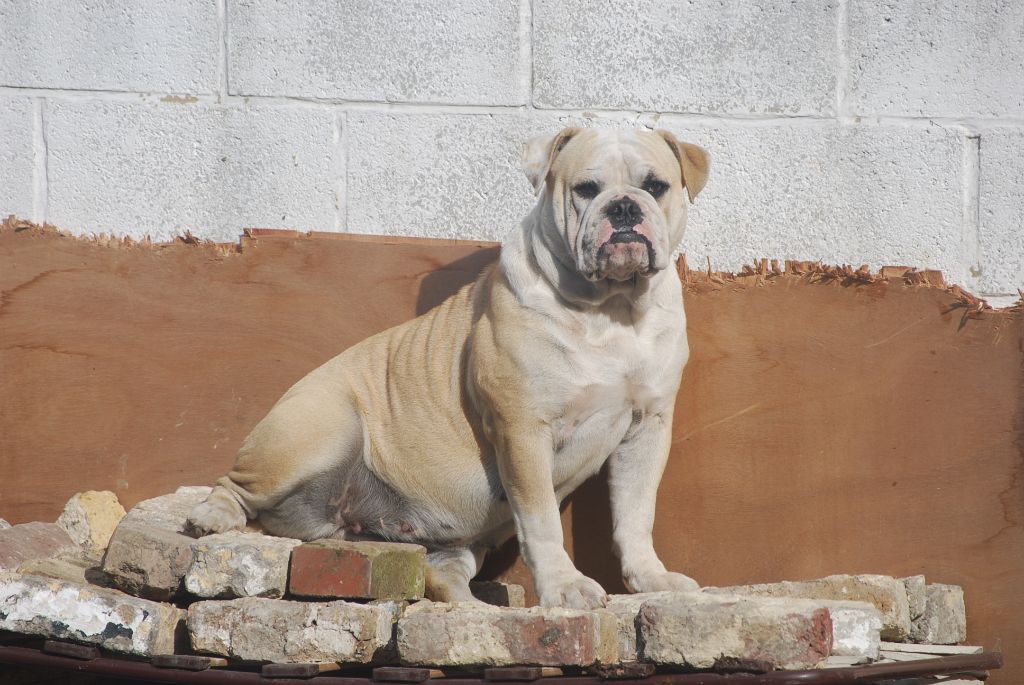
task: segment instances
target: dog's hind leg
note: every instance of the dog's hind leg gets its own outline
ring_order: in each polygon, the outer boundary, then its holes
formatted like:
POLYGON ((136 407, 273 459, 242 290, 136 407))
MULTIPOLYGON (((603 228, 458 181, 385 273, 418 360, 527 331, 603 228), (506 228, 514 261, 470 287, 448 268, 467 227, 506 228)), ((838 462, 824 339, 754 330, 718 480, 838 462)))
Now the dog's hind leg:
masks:
POLYGON ((469 582, 478 572, 482 564, 485 552, 483 548, 458 548, 429 551, 427 555, 426 584, 426 594, 429 599, 441 602, 477 601, 470 592, 469 582))
POLYGON ((209 498, 190 512, 186 526, 191 534, 200 535, 242 528, 247 519, 259 519, 270 534, 308 540, 333 535, 343 523, 336 518, 337 507, 331 505, 345 482, 349 468, 361 460, 364 441, 362 424, 355 404, 332 378, 325 378, 322 367, 289 390, 247 437, 230 472, 220 479, 209 498))

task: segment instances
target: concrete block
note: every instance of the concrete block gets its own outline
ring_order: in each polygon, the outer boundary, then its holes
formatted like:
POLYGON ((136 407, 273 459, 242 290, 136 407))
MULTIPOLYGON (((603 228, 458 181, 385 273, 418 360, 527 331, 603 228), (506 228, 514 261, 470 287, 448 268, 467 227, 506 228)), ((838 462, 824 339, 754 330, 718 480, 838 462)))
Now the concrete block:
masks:
POLYGON ((915 621, 924 613, 926 601, 926 580, 924 575, 916 575, 899 579, 903 582, 906 589, 908 599, 911 621, 915 621))
POLYGON ((426 549, 418 545, 381 542, 353 542, 330 539, 325 539, 302 544, 292 550, 288 589, 290 594, 307 597, 326 597, 404 600, 422 598, 424 590, 426 563, 426 549))
POLYGON ((343 662, 369 663, 378 653, 389 649, 399 605, 395 603, 358 604, 341 601, 322 603, 293 601, 252 597, 223 601, 202 601, 192 604, 188 611, 188 629, 193 649, 201 652, 221 655, 237 659, 280 663, 343 662))
POLYGON ((832 624, 829 611, 814 601, 689 593, 677 593, 670 598, 642 603, 637 620, 639 643, 643 645, 643 660, 662 664, 701 669, 739 665, 752 662, 778 669, 800 669, 817 667, 832 651, 832 624))
POLYGON ((0 629, 29 634, 98 645, 108 650, 141 656, 174 653, 176 633, 186 613, 172 606, 136 598, 117 591, 35 576, 7 573, 0 575, 0 629))
POLYGON ((879 654, 883 624, 883 618, 880 612, 872 605, 865 602, 849 601, 826 601, 818 600, 829 612, 832 620, 833 632, 833 640, 832 655, 852 657, 859 660, 876 660, 879 654))
POLYGON ((972 283, 974 292, 1017 294, 1017 289, 1024 289, 1024 174, 1024 128, 997 128, 983 131, 980 140, 980 164, 979 193, 980 223, 979 227, 980 273, 972 283))
POLYGON ((0 97, 0 131, 5 132, 0 138, 0 221, 12 214, 27 219, 33 218, 33 185, 35 161, 34 142, 34 123, 35 117, 33 101, 27 98, 8 98, 0 97))
POLYGON ((115 529, 103 558, 102 569, 118 588, 135 595, 158 600, 169 600, 181 590, 184 576, 193 561, 192 545, 196 540, 181 533, 189 511, 209 494, 211 488, 205 487, 180 488, 176 493, 161 496, 140 502, 127 513, 115 529))
POLYGON ((192 559, 184 579, 186 590, 199 597, 283 597, 287 587, 289 562, 291 550, 302 542, 296 539, 274 537, 256 533, 231 532, 202 537, 192 544, 192 559))
POLYGON ((310 230, 334 230, 335 206, 341 152, 336 143, 336 114, 315 107, 227 107, 204 104, 140 103, 77 101, 49 103, 47 119, 49 162, 49 221, 74 233, 101 232, 169 240, 189 230, 205 238, 234 243, 245 227, 277 227, 310 230))
POLYGON ((490 605, 518 608, 525 607, 525 589, 520 585, 496 581, 470 581, 470 590, 475 598, 490 605))
POLYGON ((558 132, 561 122, 554 118, 539 120, 519 115, 408 114, 353 112, 348 115, 348 230, 352 232, 498 240, 519 224, 534 203, 534 195, 520 167, 520 155, 526 141, 537 132, 558 132))
POLYGON ((943 584, 929 584, 926 588, 926 599, 924 612, 913 624, 910 638, 912 642, 937 645, 952 645, 966 640, 966 613, 963 589, 958 586, 943 584))
POLYGON ((77 543, 93 553, 100 554, 104 551, 115 528, 126 513, 115 493, 108 491, 84 491, 76 494, 69 499, 56 523, 77 543))
POLYGON ((284 95, 347 100, 495 105, 525 105, 529 70, 529 58, 521 52, 521 32, 526 28, 521 20, 519 2, 481 3, 470 0, 453 0, 442 3, 411 3, 395 0, 348 2, 343 12, 330 0, 313 0, 284 4, 266 0, 233 0, 228 4, 230 93, 248 95, 284 95))
POLYGON ((60 553, 77 551, 78 547, 62 528, 53 523, 31 522, 0 529, 0 571, 13 571, 26 561, 54 557, 60 553))
POLYGON ((730 1, 717 3, 631 2, 572 0, 540 0, 534 3, 534 98, 536 106, 555 108, 599 108, 667 112, 700 112, 742 114, 832 114, 835 107, 835 28, 836 2, 761 0, 754 2, 730 1))
POLYGON ((690 130, 667 125, 680 139, 704 146, 710 153, 712 163, 709 183, 690 210, 690 219, 683 245, 691 264, 703 264, 710 256, 713 268, 735 271, 758 257, 770 257, 872 266, 895 264, 942 270, 950 282, 964 282, 961 173, 965 138, 955 130, 937 127, 836 126, 828 123, 776 126, 725 126, 690 130))
POLYGON ((864 602, 875 607, 882 615, 881 639, 899 641, 909 636, 911 627, 909 603, 905 586, 900 580, 888 576, 864 574, 860 575, 836 575, 814 580, 796 582, 786 581, 778 583, 716 588, 710 592, 744 596, 767 597, 781 597, 829 601, 836 600, 864 602))
POLYGON ((186 0, 170 3, 124 3, 107 0, 85 3, 68 3, 52 0, 27 3, 16 0, 0 0, 0 26, 4 26, 5 38, 0 44, 0 84, 17 87, 190 93, 194 94, 215 92, 218 84, 219 33, 216 3, 205 0, 186 0))
POLYGON ((1024 5, 1004 0, 987 0, 935 3, 924 0, 908 0, 896 3, 879 3, 872 0, 849 0, 849 29, 850 101, 855 113, 910 116, 983 117, 1009 116, 1020 117, 1024 112, 1024 42, 1020 40, 1024 16, 1024 5))
POLYGON ((605 611, 583 611, 558 608, 505 608, 476 603, 447 604, 424 601, 410 606, 399 620, 397 628, 397 651, 402 664, 421 666, 494 666, 532 665, 547 666, 583 666, 599 663, 613 663, 617 657, 616 622, 613 615, 605 611))

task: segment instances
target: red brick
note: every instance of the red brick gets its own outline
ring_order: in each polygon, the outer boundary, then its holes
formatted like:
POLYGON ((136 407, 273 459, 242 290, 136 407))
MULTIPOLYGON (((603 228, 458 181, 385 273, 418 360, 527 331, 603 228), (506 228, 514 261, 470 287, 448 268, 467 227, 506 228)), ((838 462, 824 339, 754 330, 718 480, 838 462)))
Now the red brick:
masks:
POLYGON ((352 542, 328 539, 303 544, 292 549, 290 566, 289 591, 292 595, 308 597, 358 599, 417 599, 423 597, 426 559, 426 549, 418 545, 378 542, 352 542))
POLYGON ((32 522, 0 530, 0 570, 14 570, 27 561, 47 558, 57 555, 60 551, 77 550, 78 547, 61 527, 52 523, 32 522))

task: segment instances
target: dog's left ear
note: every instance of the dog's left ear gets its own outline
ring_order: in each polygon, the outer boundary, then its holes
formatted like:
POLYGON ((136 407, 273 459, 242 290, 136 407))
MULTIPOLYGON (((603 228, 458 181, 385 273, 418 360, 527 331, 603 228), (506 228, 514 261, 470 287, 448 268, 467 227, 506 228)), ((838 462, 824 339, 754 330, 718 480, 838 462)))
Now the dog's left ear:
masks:
POLYGON ((546 135, 535 136, 527 142, 522 155, 522 166, 523 170, 536 193, 539 193, 545 182, 550 168, 558 154, 573 137, 583 129, 569 126, 554 136, 546 135))
POLYGON ((684 185, 687 190, 689 199, 692 204, 698 194, 706 184, 709 175, 710 157, 704 149, 694 144, 679 142, 672 133, 664 130, 654 131, 666 141, 679 163, 684 185))

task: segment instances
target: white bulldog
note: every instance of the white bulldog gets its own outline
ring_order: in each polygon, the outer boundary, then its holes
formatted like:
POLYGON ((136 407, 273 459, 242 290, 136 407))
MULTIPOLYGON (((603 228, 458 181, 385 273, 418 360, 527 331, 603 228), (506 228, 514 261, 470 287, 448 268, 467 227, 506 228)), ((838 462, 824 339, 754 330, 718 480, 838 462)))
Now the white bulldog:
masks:
POLYGON ((688 353, 681 284, 669 258, 683 236, 688 208, 708 178, 707 152, 661 131, 568 130, 528 143, 523 165, 539 196, 536 206, 502 245, 500 261, 434 310, 353 346, 303 378, 286 393, 245 440, 233 468, 191 514, 189 524, 197 535, 236 529, 255 518, 272 534, 308 540, 327 537, 415 542, 428 548, 427 595, 439 601, 470 601, 469 581, 478 571, 486 552, 516 534, 543 605, 588 608, 604 604, 605 590, 577 570, 564 549, 558 504, 607 462, 609 470, 614 545, 626 586, 634 592, 695 589, 698 583, 684 575, 667 571, 654 550, 652 539, 656 492, 669 453, 674 402, 688 353))

